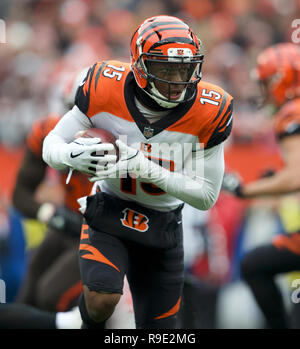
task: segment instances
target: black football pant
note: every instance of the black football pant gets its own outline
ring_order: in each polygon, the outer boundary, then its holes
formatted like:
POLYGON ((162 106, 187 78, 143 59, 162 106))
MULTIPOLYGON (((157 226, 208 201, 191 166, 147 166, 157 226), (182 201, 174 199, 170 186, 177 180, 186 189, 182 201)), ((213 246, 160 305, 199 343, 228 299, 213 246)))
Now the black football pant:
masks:
POLYGON ((56 314, 52 312, 42 311, 29 305, 18 303, 8 303, 6 304, 0 304, 0 329, 56 329, 56 314))
MULTIPOLYGON (((294 271, 300 271, 300 255, 297 251, 289 249, 289 245, 296 246, 289 243, 293 241, 293 234, 290 236, 285 236, 281 239, 288 244, 276 246, 273 243, 265 246, 260 246, 254 249, 247 254, 242 261, 241 268, 242 276, 251 289, 259 307, 267 320, 267 327, 276 329, 283 328, 287 328, 292 327, 287 316, 281 293, 275 281, 275 277, 277 274, 286 273, 294 271)), ((299 306, 296 304, 292 306, 299 308, 300 302, 299 306)), ((299 309, 294 309, 298 312, 299 312, 299 309)))
POLYGON ((47 233, 44 239, 31 256, 27 272, 17 300, 19 302, 34 306, 40 309, 54 312, 59 311, 67 311, 76 305, 82 290, 78 260, 78 251, 79 239, 67 237, 61 233, 50 229, 47 233))
POLYGON ((178 328, 185 329, 212 329, 216 328, 216 317, 217 303, 220 287, 200 280, 187 272, 185 276, 183 291, 181 308, 178 314, 178 328))
POLYGON ((81 235, 80 254, 80 264, 82 283, 93 291, 122 294, 125 273, 127 277, 133 301, 136 324, 137 328, 160 328, 165 329, 176 328, 177 324, 177 314, 180 307, 183 282, 183 251, 182 240, 175 248, 165 249, 158 249, 142 246, 133 242, 125 241, 108 234, 94 230, 85 225, 81 235))

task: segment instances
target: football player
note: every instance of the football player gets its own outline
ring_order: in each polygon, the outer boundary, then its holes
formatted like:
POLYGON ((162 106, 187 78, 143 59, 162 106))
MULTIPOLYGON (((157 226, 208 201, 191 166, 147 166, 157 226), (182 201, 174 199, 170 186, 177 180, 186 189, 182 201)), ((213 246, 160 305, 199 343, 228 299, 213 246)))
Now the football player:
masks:
MULTIPOLYGON (((65 188, 65 205, 57 208, 53 203, 47 202, 41 203, 36 200, 35 195, 37 189, 46 176, 48 165, 42 160, 42 147, 43 141, 47 134, 59 121, 60 116, 52 114, 44 118, 38 119, 33 125, 27 139, 24 157, 18 174, 13 196, 13 206, 25 216, 47 224, 48 230, 44 239, 38 247, 33 251, 25 278, 18 297, 18 301, 45 310, 53 312, 69 310, 75 306, 82 290, 77 253, 82 217, 78 211, 77 197, 89 194, 91 185, 86 176, 78 172, 72 178, 69 186, 65 186, 67 173, 61 173, 61 181, 65 188)), ((64 92, 64 103, 66 108, 70 107, 70 100, 74 99, 77 86, 87 73, 86 68, 73 78, 69 89, 64 92)))
POLYGON ((137 328, 176 328, 176 315, 180 307, 184 271, 183 262, 181 211, 184 201, 200 210, 207 210, 213 206, 219 195, 224 172, 223 142, 229 136, 232 126, 233 97, 220 87, 201 80, 201 70, 204 56, 201 42, 187 24, 175 17, 163 15, 149 18, 139 25, 131 39, 131 64, 114 60, 98 62, 91 67, 86 77, 78 89, 73 109, 66 113, 44 140, 43 158, 52 167, 59 170, 74 169, 89 174, 91 182, 96 182, 97 194, 79 199, 85 219, 82 229, 80 249, 80 268, 84 292, 81 297, 80 308, 84 328, 105 328, 105 322, 111 315, 122 294, 124 276, 126 275, 131 291, 137 328), (74 141, 74 134, 92 127, 102 128, 116 135, 119 160, 114 152, 114 145, 101 142, 100 138, 79 138, 74 141))
MULTIPOLYGON (((236 174, 229 173, 224 176, 223 189, 228 191, 243 199, 294 193, 300 189, 300 155, 299 151, 300 143, 300 51, 297 45, 290 43, 282 43, 267 48, 259 54, 254 74, 261 86, 265 102, 273 104, 277 110, 274 116, 274 129, 284 158, 285 166, 273 175, 258 180, 244 185, 236 174)), ((270 245, 260 246, 249 252, 242 261, 241 269, 243 277, 251 288, 257 302, 266 318, 269 328, 287 328, 289 325, 281 294, 274 279, 277 274, 300 270, 300 232, 276 236, 270 245)))

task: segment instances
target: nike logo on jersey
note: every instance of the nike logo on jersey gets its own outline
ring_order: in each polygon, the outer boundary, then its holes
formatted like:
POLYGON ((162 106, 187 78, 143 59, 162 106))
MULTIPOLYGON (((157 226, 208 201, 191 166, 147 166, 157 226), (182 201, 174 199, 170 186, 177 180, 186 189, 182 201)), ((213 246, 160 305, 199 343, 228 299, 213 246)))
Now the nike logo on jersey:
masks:
POLYGON ((71 158, 75 158, 79 156, 85 152, 79 152, 81 153, 75 154, 71 153, 70 156, 71 158))

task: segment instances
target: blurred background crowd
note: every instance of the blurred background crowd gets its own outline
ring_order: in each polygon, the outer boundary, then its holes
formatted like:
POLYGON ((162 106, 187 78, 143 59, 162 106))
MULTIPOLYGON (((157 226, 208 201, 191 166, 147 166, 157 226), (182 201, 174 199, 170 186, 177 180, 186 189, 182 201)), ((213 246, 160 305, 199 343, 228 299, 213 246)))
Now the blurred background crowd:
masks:
MULTIPOLYGON (((202 41, 205 49, 205 61, 203 67, 203 80, 218 84, 235 97, 234 126, 232 135, 226 143, 226 167, 240 173, 246 182, 257 178, 270 169, 275 170, 281 166, 281 160, 274 138, 268 109, 257 109, 256 101, 259 94, 258 86, 249 78, 259 52, 271 44, 291 41, 293 20, 300 17, 300 0, 294 0, 66 0, 0 0, 0 19, 4 21, 6 42, 0 44, 0 161, 1 165, 0 186, 0 241, 8 238, 14 228, 20 231, 18 241, 22 267, 17 271, 9 269, 1 259, 4 252, 0 248, 0 277, 7 282, 7 301, 13 301, 22 280, 22 274, 26 268, 26 253, 42 239, 40 227, 21 219, 17 222, 12 218, 11 195, 26 138, 33 121, 50 113, 64 113, 60 97, 70 76, 81 69, 103 59, 130 60, 129 43, 134 30, 144 19, 157 14, 174 15, 186 21, 194 30, 202 41)), ((219 297, 210 310, 203 311, 203 327, 263 327, 261 316, 245 286, 239 279, 238 263, 243 253, 253 246, 268 240, 282 230, 291 231, 299 218, 299 203, 297 197, 243 202, 222 193, 215 207, 209 211, 197 213, 186 208, 186 251, 187 267, 193 276, 218 290, 219 297)), ((40 200, 50 197, 58 201, 62 192, 57 188, 54 174, 50 178, 41 192, 40 200)), ((287 279, 280 281, 284 290, 289 288, 287 279)))

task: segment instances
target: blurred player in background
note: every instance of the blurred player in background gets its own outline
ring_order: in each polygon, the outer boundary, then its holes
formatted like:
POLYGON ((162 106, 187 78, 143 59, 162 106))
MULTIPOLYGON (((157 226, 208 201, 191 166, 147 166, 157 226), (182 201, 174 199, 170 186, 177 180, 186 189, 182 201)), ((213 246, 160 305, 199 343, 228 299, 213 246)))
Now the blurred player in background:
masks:
MULTIPOLYGON (((254 75, 260 84, 264 98, 264 103, 271 103, 276 109, 274 116, 274 128, 282 153, 286 165, 279 171, 272 175, 244 185, 236 174, 229 173, 224 176, 223 189, 232 193, 241 198, 245 199, 294 193, 300 189, 300 62, 300 53, 299 46, 291 43, 282 43, 267 48, 257 57, 257 65, 254 71, 254 75)), ((250 287, 260 308, 266 318, 268 326, 272 328, 287 328, 291 326, 286 313, 281 293, 275 280, 277 274, 300 270, 300 231, 291 234, 276 236, 270 245, 260 246, 249 252, 242 261, 242 275, 250 287)))
MULTIPOLYGON (((65 186, 67 173, 60 173, 61 183, 65 191, 65 206, 59 207, 53 203, 47 202, 41 203, 36 198, 36 192, 47 175, 47 165, 42 158, 42 144, 45 137, 60 119, 59 115, 52 114, 44 118, 37 120, 32 126, 31 132, 28 134, 24 158, 19 171, 13 195, 13 204, 18 211, 28 218, 36 219, 41 222, 47 224, 48 230, 43 241, 33 252, 16 303, 0 304, 0 328, 43 329, 59 329, 80 328, 81 320, 77 305, 78 298, 82 291, 78 261, 78 247, 83 215, 78 211, 79 206, 76 199, 90 192, 92 187, 86 176, 78 172, 74 173, 69 183, 65 186)), ((83 69, 66 83, 63 92, 63 101, 65 109, 71 108, 74 104, 77 87, 87 74, 88 69, 83 69)), ((129 304, 123 303, 116 315, 124 318, 129 304)), ((120 326, 118 318, 113 318, 112 323, 120 326)))
MULTIPOLYGON (((73 176, 69 185, 65 187, 66 174, 61 173, 61 181, 65 188, 65 206, 57 207, 52 203, 48 202, 40 203, 35 198, 35 192, 46 176, 47 165, 42 158, 42 148, 43 140, 51 129, 56 125, 60 118, 59 116, 50 115, 39 120, 33 124, 32 129, 27 138, 27 145, 23 161, 19 171, 13 197, 13 204, 19 211, 27 217, 36 219, 47 224, 49 228, 44 240, 34 252, 30 261, 28 271, 18 301, 35 306, 41 309, 51 311, 63 311, 71 309, 76 303, 81 290, 81 285, 77 257, 78 239, 80 235, 80 227, 82 220, 76 199, 84 194, 90 193, 91 184, 84 175, 77 173, 73 176)), ((73 80, 65 92, 64 102, 67 109, 71 106, 78 85, 86 75, 87 69, 83 69, 73 80)))
MULTIPOLYGON (((0 195, 0 283, 5 282, 5 302, 11 302, 15 300, 18 290, 22 282, 24 273, 26 271, 27 261, 25 250, 25 241, 23 228, 20 215, 14 210, 10 206, 3 196, 0 195)), ((0 292, 1 290, 1 284, 0 286, 0 292)))
POLYGON ((183 201, 203 211, 211 208, 217 200, 221 186, 224 170, 223 141, 229 136, 232 126, 232 97, 218 86, 200 81, 203 58, 202 44, 187 24, 174 16, 157 16, 145 20, 133 34, 131 42, 132 64, 115 61, 97 62, 89 71, 84 83, 78 89, 74 108, 65 115, 44 140, 43 158, 51 166, 60 170, 71 168, 89 174, 101 189, 97 194, 80 200, 87 223, 83 225, 80 249, 80 266, 84 292, 80 301, 80 309, 84 328, 105 328, 105 322, 111 315, 123 292, 123 281, 126 274, 130 286, 137 328, 173 328, 177 327, 176 318, 180 306, 184 275, 181 212, 183 201), (113 144, 99 144, 100 138, 79 138, 74 143, 74 134, 92 127, 103 128, 113 133, 117 138, 126 135, 128 146, 118 138, 116 142, 119 152, 120 160, 116 163, 116 155, 103 155, 103 151, 113 151, 113 144), (190 146, 186 153, 158 148, 162 143, 170 147, 186 144, 190 146), (200 163, 204 166, 192 166, 200 163))
MULTIPOLYGON (((60 173, 62 185, 65 189, 65 206, 58 207, 52 202, 38 202, 35 195, 39 186, 46 177, 48 165, 42 160, 42 147, 43 141, 47 134, 59 121, 60 116, 52 114, 44 118, 37 120, 33 125, 27 139, 25 154, 18 174, 13 196, 14 207, 26 217, 35 219, 48 225, 48 232, 39 246, 31 254, 27 272, 16 301, 25 304, 8 304, 0 308, 2 318, 6 327, 25 328, 55 328, 57 316, 56 312, 60 313, 69 311, 74 307, 75 326, 78 318, 75 307, 82 290, 78 260, 78 248, 80 232, 82 221, 82 216, 78 210, 77 198, 90 192, 92 185, 88 180, 86 176, 78 172, 73 175, 68 186, 65 185, 67 173, 60 173)), ((88 69, 84 69, 69 81, 63 93, 64 108, 68 109, 73 105, 77 87, 84 78, 88 69)), ((59 315, 59 328, 61 324, 61 318, 69 322, 72 318, 72 311, 68 315, 59 315)), ((1 328, 5 325, 0 323, 1 328)))

